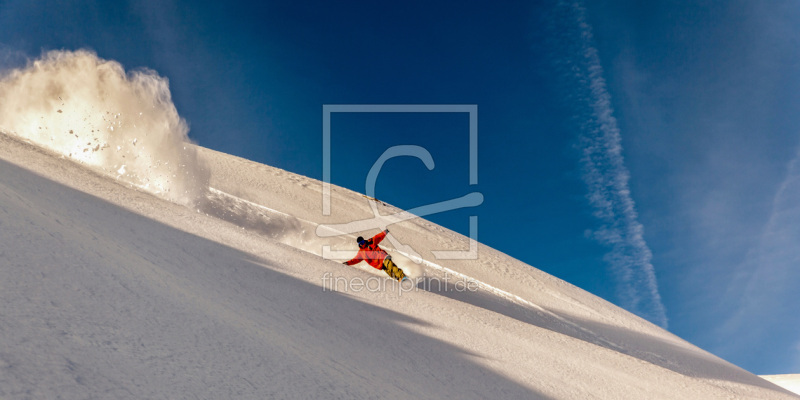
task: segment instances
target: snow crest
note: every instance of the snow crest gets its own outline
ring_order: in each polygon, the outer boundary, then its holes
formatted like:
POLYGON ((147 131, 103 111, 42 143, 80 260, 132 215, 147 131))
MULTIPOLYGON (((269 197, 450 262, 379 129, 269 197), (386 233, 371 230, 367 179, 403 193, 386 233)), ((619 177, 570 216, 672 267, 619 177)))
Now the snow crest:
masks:
POLYGON ((188 125, 179 115, 172 101, 167 79, 150 70, 125 71, 119 62, 103 60, 90 50, 51 51, 22 68, 9 71, 0 78, 0 130, 12 134, 49 149, 65 157, 96 168, 113 177, 179 204, 194 205, 207 191, 209 175, 208 168, 199 162, 194 146, 189 146, 188 125))

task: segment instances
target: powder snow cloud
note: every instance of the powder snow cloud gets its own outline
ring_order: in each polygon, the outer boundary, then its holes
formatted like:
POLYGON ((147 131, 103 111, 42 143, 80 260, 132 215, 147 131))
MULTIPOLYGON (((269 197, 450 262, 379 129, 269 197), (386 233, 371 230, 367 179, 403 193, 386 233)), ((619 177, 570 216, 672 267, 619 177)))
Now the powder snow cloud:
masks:
POLYGON ((11 70, 0 77, 0 130, 30 141, 76 161, 95 168, 120 180, 180 204, 193 205, 207 191, 208 171, 197 159, 195 148, 189 143, 187 123, 181 118, 172 102, 167 80, 150 70, 140 70, 126 73, 122 65, 114 61, 108 61, 87 50, 72 51, 50 51, 24 68, 11 70))

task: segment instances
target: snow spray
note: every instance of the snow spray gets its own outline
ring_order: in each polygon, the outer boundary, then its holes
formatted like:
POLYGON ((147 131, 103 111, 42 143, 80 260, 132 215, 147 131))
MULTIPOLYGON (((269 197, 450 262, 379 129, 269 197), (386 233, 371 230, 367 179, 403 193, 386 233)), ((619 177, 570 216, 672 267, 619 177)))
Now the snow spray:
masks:
POLYGON ((6 72, 0 78, 0 130, 51 150, 62 156, 92 167, 121 181, 177 203, 192 206, 204 195, 208 187, 209 171, 198 160, 196 150, 188 138, 188 124, 179 115, 172 101, 167 79, 148 69, 126 72, 120 63, 99 58, 95 53, 85 50, 71 51, 51 51, 24 67, 6 72))

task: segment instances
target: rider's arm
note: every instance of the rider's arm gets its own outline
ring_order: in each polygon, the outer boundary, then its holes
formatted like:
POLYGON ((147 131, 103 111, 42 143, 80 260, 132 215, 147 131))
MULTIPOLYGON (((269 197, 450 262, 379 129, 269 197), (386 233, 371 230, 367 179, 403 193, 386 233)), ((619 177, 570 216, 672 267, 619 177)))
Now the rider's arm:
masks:
POLYGON ((389 232, 389 230, 387 229, 373 237, 372 239, 374 244, 377 244, 381 242, 386 236, 389 232))
POLYGON ((351 260, 343 262, 344 264, 349 265, 353 265, 359 263, 361 260, 362 262, 362 253, 360 250, 355 257, 351 260))

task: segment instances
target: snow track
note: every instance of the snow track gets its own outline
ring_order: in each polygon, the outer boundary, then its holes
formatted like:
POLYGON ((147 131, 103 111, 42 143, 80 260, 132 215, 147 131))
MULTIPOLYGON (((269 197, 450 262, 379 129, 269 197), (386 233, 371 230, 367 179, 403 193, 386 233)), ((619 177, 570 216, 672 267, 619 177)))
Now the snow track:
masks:
MULTIPOLYGON (((210 193, 204 207, 210 214, 239 226, 254 228, 283 243, 318 256, 324 256, 320 250, 320 243, 324 243, 324 239, 308 233, 317 231, 320 224, 310 220, 296 217, 272 208, 238 197, 215 188, 209 188, 210 193), (303 240, 296 239, 303 236, 303 240)), ((443 274, 454 280, 490 294, 504 301, 515 304, 543 315, 547 319, 555 321, 575 336, 592 343, 623 353, 632 352, 623 346, 613 342, 595 332, 565 318, 520 296, 466 274, 404 251, 393 248, 385 241, 382 246, 396 258, 398 253, 407 260, 422 265, 428 269, 420 270, 407 263, 400 265, 405 271, 414 270, 409 275, 417 284, 428 276, 439 276, 443 274), (434 271, 440 274, 430 273, 434 271)), ((352 243, 357 235, 336 231, 339 236, 339 243, 352 243)), ((374 269, 362 265, 360 269, 375 273, 374 269)), ((386 207, 392 206, 382 203, 386 207)))
MULTIPOLYGON (((432 270, 448 274, 462 282, 470 282, 475 284, 478 288, 505 300, 537 311, 557 320, 562 323, 584 333, 588 336, 596 338, 608 347, 622 350, 623 347, 603 339, 595 333, 555 314, 540 306, 519 296, 477 279, 471 276, 400 250, 394 249, 384 244, 383 247, 392 253, 398 253, 415 262, 420 263, 432 270)), ((235 203, 234 210, 244 210, 249 208, 262 211, 260 215, 268 220, 279 218, 295 218, 288 214, 238 197, 214 188, 210 188, 210 192, 214 197, 227 199, 226 204, 235 203), (267 215, 274 215, 276 218, 271 218, 267 215)), ((297 218, 301 227, 292 236, 297 236, 304 232, 314 232, 320 224, 305 219, 297 218)), ((312 246, 306 245, 297 248, 317 255, 321 255, 312 246)), ((238 218, 231 222, 241 225, 241 221, 238 218)), ((354 240, 355 235, 341 233, 354 240)), ((252 215, 259 213, 250 211, 243 214, 252 215)), ((286 244, 297 245, 297 241, 291 241, 286 244)), ((220 216, 225 219, 225 215, 220 216)))
MULTIPOLYGON (((211 211, 214 216, 242 226, 244 219, 248 221, 254 218, 263 218, 263 226, 268 226, 271 221, 278 219, 294 219, 300 223, 292 225, 297 226, 297 232, 292 232, 293 236, 303 235, 302 232, 315 231, 320 224, 309 220, 294 217, 288 214, 241 198, 214 188, 209 188, 210 194, 208 204, 215 204, 204 208, 211 210, 228 210, 221 213, 211 211)), ((449 274, 465 282, 473 282, 481 289, 486 291, 506 300, 549 314, 567 324, 572 325, 579 329, 581 328, 571 323, 527 300, 519 296, 462 273, 400 250, 394 249, 383 242, 382 247, 393 253, 398 253, 410 260, 434 270, 449 274)), ((299 244, 298 248, 316 255, 321 255, 313 246, 299 244)), ((356 235, 339 232, 344 236, 354 240, 356 235)), ((294 240, 285 244, 296 245, 294 240)))

